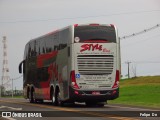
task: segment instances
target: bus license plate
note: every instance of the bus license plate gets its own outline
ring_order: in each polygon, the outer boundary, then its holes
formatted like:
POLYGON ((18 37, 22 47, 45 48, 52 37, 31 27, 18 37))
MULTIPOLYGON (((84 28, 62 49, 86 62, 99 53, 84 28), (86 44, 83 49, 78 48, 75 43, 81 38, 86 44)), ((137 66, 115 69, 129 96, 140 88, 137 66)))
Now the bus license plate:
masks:
POLYGON ((100 95, 100 92, 96 92, 94 91, 93 90, 92 95, 100 95))

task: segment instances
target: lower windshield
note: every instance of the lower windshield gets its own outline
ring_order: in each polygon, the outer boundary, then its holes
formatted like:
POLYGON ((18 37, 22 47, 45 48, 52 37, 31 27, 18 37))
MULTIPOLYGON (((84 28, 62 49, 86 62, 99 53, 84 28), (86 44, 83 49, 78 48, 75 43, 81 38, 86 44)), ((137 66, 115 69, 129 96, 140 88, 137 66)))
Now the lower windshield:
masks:
POLYGON ((116 43, 116 37, 115 28, 110 26, 77 26, 76 25, 74 34, 75 42, 95 42, 93 41, 98 42, 103 42, 116 43))

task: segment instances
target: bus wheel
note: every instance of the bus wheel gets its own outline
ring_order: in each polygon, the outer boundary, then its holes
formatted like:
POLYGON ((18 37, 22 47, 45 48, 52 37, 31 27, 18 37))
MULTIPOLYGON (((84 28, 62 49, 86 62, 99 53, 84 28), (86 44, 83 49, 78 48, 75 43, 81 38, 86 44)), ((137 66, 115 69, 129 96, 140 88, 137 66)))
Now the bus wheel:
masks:
POLYGON ((33 102, 35 103, 39 102, 38 101, 35 96, 35 91, 31 92, 33 93, 33 102))
POLYGON ((30 103, 34 103, 33 92, 31 89, 29 92, 29 101, 30 103))
POLYGON ((54 105, 58 104, 56 102, 56 98, 54 92, 52 92, 52 104, 54 105))
POLYGON ((63 106, 64 104, 65 103, 61 100, 60 95, 60 91, 58 89, 57 98, 57 103, 59 106, 63 106))

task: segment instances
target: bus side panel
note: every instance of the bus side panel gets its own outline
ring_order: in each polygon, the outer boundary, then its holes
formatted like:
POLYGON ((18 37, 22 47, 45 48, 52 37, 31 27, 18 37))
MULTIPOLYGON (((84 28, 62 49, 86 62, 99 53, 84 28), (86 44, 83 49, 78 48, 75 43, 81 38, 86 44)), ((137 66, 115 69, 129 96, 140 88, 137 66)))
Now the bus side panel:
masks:
POLYGON ((69 98, 69 91, 70 79, 71 63, 72 65, 71 60, 71 51, 70 47, 73 37, 73 33, 71 25, 70 27, 68 27, 64 29, 59 32, 59 40, 60 44, 59 42, 60 49, 58 53, 57 59, 56 60, 56 64, 58 64, 58 84, 60 91, 61 98, 63 101, 67 101, 69 98))
POLYGON ((24 70, 25 70, 23 83, 24 93, 24 97, 27 98, 28 96, 28 90, 29 86, 27 85, 31 85, 34 86, 36 82, 37 75, 36 68, 36 57, 31 58, 25 60, 25 64, 24 68, 25 66, 24 70))
POLYGON ((68 80, 68 76, 67 78, 68 70, 68 56, 67 47, 63 48, 65 49, 59 51, 56 61, 56 62, 58 66, 58 83, 60 91, 61 99, 65 100, 68 99, 69 94, 68 83, 69 85, 68 80))
POLYGON ((57 56, 58 52, 57 51, 53 51, 53 52, 46 54, 38 56, 37 61, 37 70, 38 74, 37 81, 40 81, 37 84, 39 83, 39 85, 36 90, 37 98, 42 99, 40 98, 48 100, 50 99, 50 84, 54 82, 52 81, 55 79, 53 79, 55 75, 53 72, 55 71, 53 70, 54 68, 53 64, 55 63, 57 56))

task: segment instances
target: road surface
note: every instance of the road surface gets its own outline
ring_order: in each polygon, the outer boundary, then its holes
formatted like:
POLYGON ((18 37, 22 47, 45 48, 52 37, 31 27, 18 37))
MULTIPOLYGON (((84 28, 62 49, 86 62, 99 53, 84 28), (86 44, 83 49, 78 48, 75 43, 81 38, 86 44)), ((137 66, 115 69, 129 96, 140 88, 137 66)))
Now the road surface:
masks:
POLYGON ((43 103, 29 103, 28 100, 22 98, 18 99, 6 98, 0 98, 0 120, 50 120, 64 120, 62 119, 69 120, 118 120, 141 120, 145 119, 150 120, 150 119, 155 120, 159 120, 160 118, 160 109, 153 109, 136 107, 132 107, 120 105, 117 105, 107 104, 103 107, 94 106, 90 107, 87 107, 84 103, 68 104, 62 107, 57 106, 53 106, 50 101, 46 101, 43 103), (12 116, 13 117, 8 117, 8 116, 12 116))

